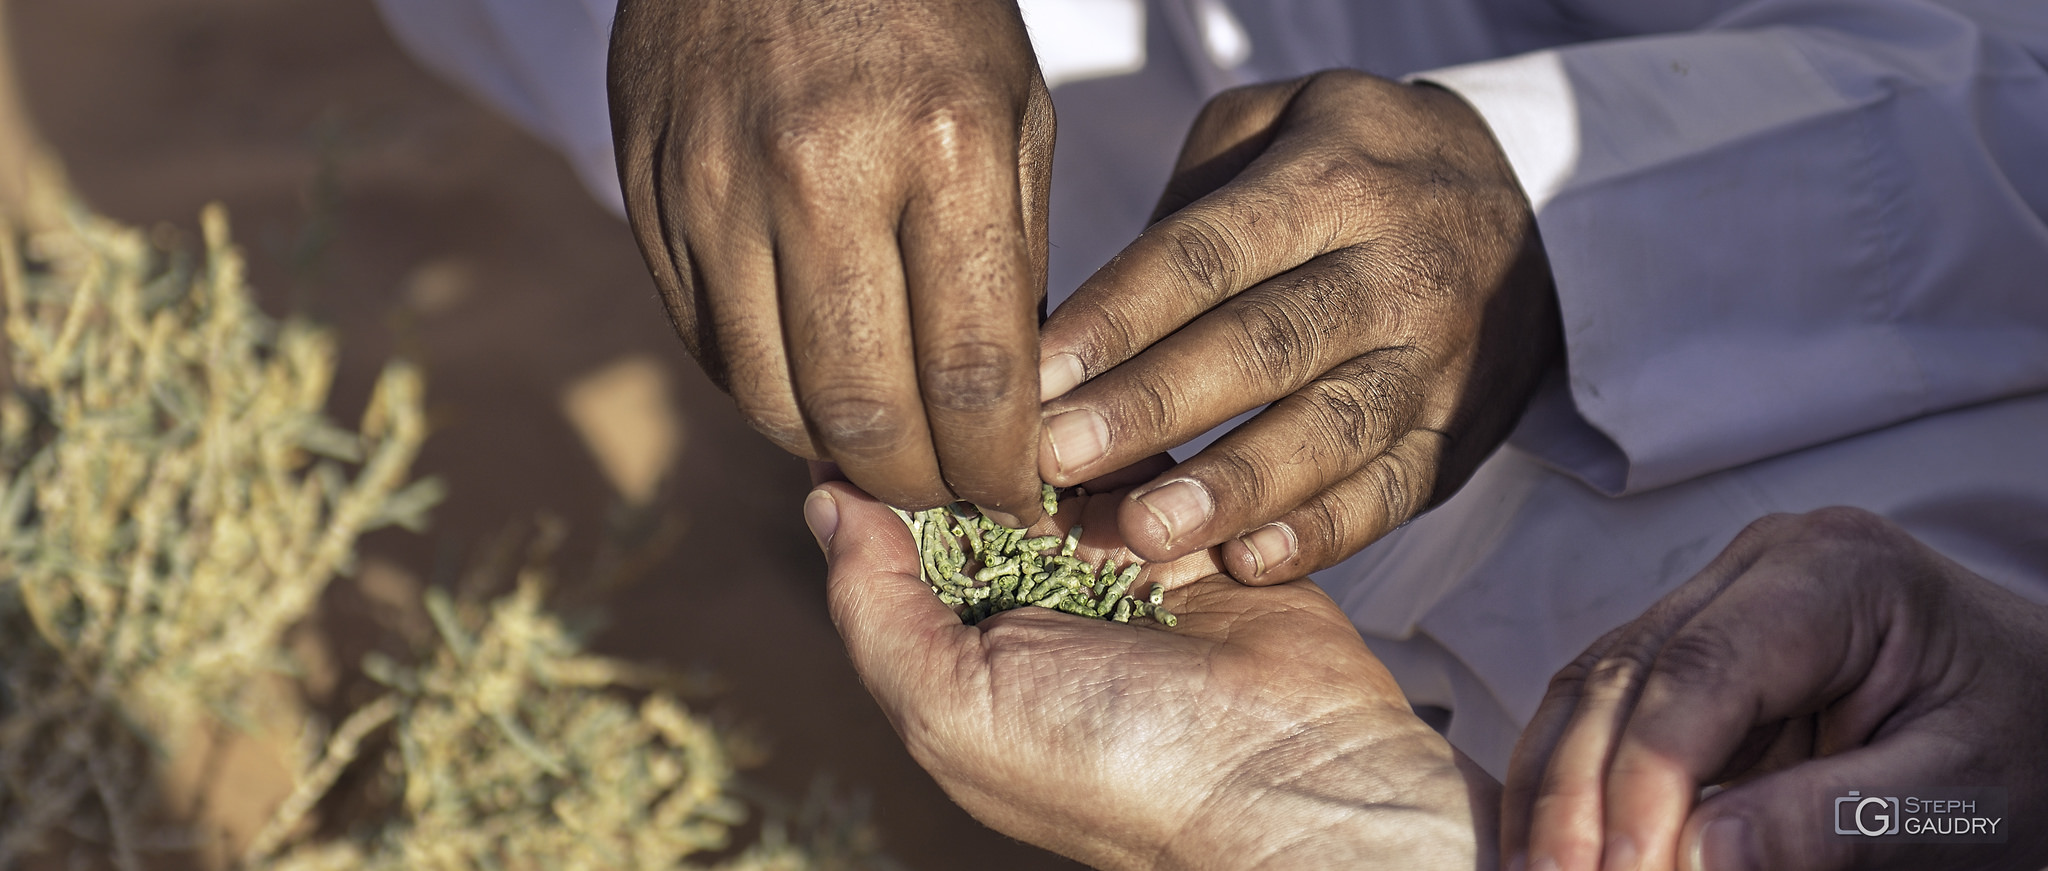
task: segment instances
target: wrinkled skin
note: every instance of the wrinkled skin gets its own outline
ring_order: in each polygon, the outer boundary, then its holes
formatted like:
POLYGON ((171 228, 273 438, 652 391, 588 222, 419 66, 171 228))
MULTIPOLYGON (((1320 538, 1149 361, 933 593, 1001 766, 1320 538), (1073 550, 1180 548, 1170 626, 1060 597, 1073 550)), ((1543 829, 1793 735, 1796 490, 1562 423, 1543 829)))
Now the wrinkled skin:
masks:
POLYGON ((1014 3, 1003 0, 732 1, 623 0, 617 15, 609 64, 613 126, 628 217, 677 330, 711 378, 731 393, 745 419, 779 445, 806 458, 835 460, 855 483, 902 508, 925 508, 963 497, 996 512, 1014 526, 1038 517, 1036 327, 1044 293, 1045 209, 1054 126, 1051 106, 1014 3))
POLYGON ((1193 126, 1153 225, 1055 311, 1044 328, 1041 385, 1050 400, 1039 471, 1054 484, 1071 484, 1173 446, 1266 402, 1273 406, 1198 455, 1138 490, 1120 513, 1121 528, 1135 552, 1165 561, 1221 544, 1224 567, 1241 581, 1273 584, 1334 564, 1455 491, 1504 438, 1561 346, 1555 298, 1526 197, 1484 121, 1457 96, 1432 86, 1404 85, 1357 72, 1333 71, 1287 82, 1236 89, 1215 97, 1193 126))
POLYGON ((680 335, 754 426, 791 452, 836 462, 857 485, 898 507, 921 508, 964 497, 1014 526, 1036 519, 1033 472, 1064 485, 1095 477, 1176 445, 1243 411, 1276 401, 1257 421, 1137 493, 1118 521, 1136 552, 1163 561, 1223 543, 1226 570, 1245 582, 1277 583, 1336 562, 1453 492, 1503 438, 1558 348, 1555 303, 1526 200, 1481 118, 1449 92, 1342 71, 1221 94, 1195 123, 1153 226, 1050 317, 1035 355, 1033 311, 1043 298, 1046 198, 1053 131, 1051 107, 1014 5, 995 0, 823 3, 782 0, 695 4, 624 0, 615 25, 610 74, 614 128, 629 217, 680 335))
POLYGON ((2034 869, 2048 862, 2048 703, 2048 608, 2030 603, 1941 556, 1879 516, 1837 507, 1799 516, 1773 515, 1752 525, 1703 571, 1635 620, 1604 637, 1556 678, 1514 753, 1504 801, 1503 855, 1521 855, 1530 870, 1587 871, 1594 869, 2034 869), (1858 789, 1865 795, 1910 795, 1916 790, 1976 786, 2008 789, 2007 845, 1899 844, 1880 839, 1837 837, 1828 821, 1834 798, 1858 789), (1706 783, 1730 786, 1702 802, 1694 799, 1706 783))
MULTIPOLYGON (((830 608, 858 671, 920 764, 969 812, 996 829, 1100 868, 1361 869, 1492 868, 1497 785, 1412 714, 1400 691, 1335 604, 1308 581, 1249 588, 1221 574, 1208 551, 1148 570, 1146 578, 1170 586, 1165 604, 1180 617, 1177 629, 1093 620, 1036 608, 1005 612, 974 626, 963 625, 921 580, 910 534, 886 508, 843 482, 814 491, 805 512, 828 554, 830 608)), ((1084 522, 1084 557, 1109 556, 1118 544, 1108 530, 1118 499, 1107 493, 1079 506, 1063 506, 1058 525, 1084 522)))

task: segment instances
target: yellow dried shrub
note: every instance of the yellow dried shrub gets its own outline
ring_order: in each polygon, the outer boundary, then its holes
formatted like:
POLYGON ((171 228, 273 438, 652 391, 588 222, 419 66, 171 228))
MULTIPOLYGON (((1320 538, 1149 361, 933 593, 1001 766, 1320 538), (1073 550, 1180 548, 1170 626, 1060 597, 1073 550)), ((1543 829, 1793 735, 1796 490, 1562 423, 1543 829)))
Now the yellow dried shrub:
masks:
POLYGON ((291 673, 284 634, 309 614, 330 579, 349 570, 357 537, 388 524, 417 528, 440 493, 432 481, 410 481, 409 468, 425 435, 420 372, 400 362, 385 367, 358 428, 340 428, 323 414, 336 358, 332 335, 297 321, 272 322, 254 308, 220 207, 203 212, 204 255, 196 261, 154 249, 140 233, 68 205, 35 231, 0 229, 0 269, 11 382, 0 403, 0 869, 59 850, 76 865, 145 868, 153 855, 193 852, 193 831, 151 804, 157 775, 185 737, 221 724, 252 731, 299 723, 289 794, 240 853, 243 867, 287 869, 667 869, 716 852, 721 868, 766 870, 877 866, 871 834, 848 823, 818 852, 792 842, 772 823, 748 850, 727 848, 748 810, 731 795, 732 762, 721 736, 633 666, 589 655, 544 606, 545 568, 529 563, 509 596, 470 604, 429 593, 438 644, 417 663, 368 662, 386 692, 326 733, 274 676, 291 673), (363 794, 357 818, 314 825, 347 770, 363 794))

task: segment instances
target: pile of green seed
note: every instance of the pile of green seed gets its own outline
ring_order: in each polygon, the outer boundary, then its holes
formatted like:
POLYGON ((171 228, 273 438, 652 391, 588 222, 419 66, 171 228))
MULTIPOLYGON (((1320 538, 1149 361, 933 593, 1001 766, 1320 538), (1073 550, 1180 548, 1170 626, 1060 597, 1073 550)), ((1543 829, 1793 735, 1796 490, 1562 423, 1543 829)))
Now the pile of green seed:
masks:
MULTIPOLYGON (((1064 536, 1025 537, 1025 531, 1007 528, 990 520, 969 503, 962 502, 914 513, 897 510, 918 544, 923 576, 943 603, 963 607, 962 620, 971 625, 999 612, 1035 605, 1087 617, 1125 622, 1134 617, 1148 617, 1170 628, 1177 623, 1175 616, 1160 606, 1165 588, 1154 584, 1144 599, 1130 594, 1143 566, 1139 561, 1116 568, 1107 561, 1092 566, 1075 556, 1083 529, 1077 524, 1064 536)), ((1058 492, 1046 484, 1041 494, 1048 517, 1057 511, 1058 492)))

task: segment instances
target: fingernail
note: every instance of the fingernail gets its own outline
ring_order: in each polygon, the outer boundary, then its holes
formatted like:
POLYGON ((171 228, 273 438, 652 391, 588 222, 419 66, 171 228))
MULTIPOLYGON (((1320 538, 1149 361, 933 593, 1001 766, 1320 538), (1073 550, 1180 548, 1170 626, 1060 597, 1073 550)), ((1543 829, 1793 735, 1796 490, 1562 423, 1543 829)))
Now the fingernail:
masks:
POLYGON ((806 522, 812 532, 821 550, 829 552, 829 547, 839 523, 839 512, 836 500, 828 490, 821 488, 812 491, 807 497, 803 509, 806 522))
POLYGON ((1085 373, 1081 363, 1076 355, 1062 353, 1044 360, 1040 363, 1041 402, 1049 401, 1066 393, 1085 380, 1085 373))
POLYGON ((1631 838, 1625 835, 1617 834, 1607 840, 1603 854, 1601 871, 1637 871, 1640 864, 1639 853, 1631 838))
POLYGON ((1755 871, 1761 867, 1760 857, 1748 823, 1741 817, 1722 817, 1704 825, 1692 851, 1690 871, 1755 871))
POLYGON ((1530 867, 1530 871, 1560 871, 1560 866, 1556 858, 1545 856, 1535 860, 1530 867))
POLYGON ((1107 449, 1108 434, 1106 423, 1100 415, 1089 409, 1078 409, 1056 415, 1045 422, 1045 435, 1054 458, 1056 468, 1063 473, 1076 473, 1101 459, 1107 449))
POLYGON ((1025 528, 1025 524, 1017 517, 1011 514, 990 508, 980 507, 982 514, 996 523, 1011 529, 1020 529, 1025 528))
POLYGON ((1213 511, 1213 502, 1207 489, 1196 480, 1184 478, 1175 480, 1137 495, 1136 500, 1147 509, 1164 528, 1166 533, 1166 543, 1170 546, 1181 537, 1208 521, 1213 511))
POLYGON ((1286 562, 1295 556, 1298 546, 1296 535, 1289 525, 1277 522, 1267 524, 1239 538, 1254 558, 1254 576, 1262 576, 1271 568, 1286 562))
POLYGON ((1525 854, 1517 853, 1510 858, 1506 863, 1504 867, 1504 871, 1527 871, 1527 858, 1525 854))

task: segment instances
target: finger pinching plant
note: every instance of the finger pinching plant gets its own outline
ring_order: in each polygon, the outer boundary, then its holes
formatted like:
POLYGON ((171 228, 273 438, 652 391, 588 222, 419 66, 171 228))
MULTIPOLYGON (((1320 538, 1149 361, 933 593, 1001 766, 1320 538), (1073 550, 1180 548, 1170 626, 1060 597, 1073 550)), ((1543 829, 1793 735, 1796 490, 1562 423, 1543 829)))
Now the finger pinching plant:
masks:
MULTIPOLYGON (((992 521, 970 503, 960 502, 918 512, 895 511, 909 527, 918 546, 923 577, 944 604, 960 607, 962 620, 971 626, 997 613, 1033 605, 1086 617, 1124 622, 1146 616, 1170 628, 1178 623, 1175 616, 1160 605, 1165 588, 1154 583, 1143 598, 1131 594, 1145 563, 1136 560, 1118 567, 1107 559, 1093 566, 1076 555, 1083 529, 1077 524, 1064 535, 1027 536, 1027 530, 1012 529, 992 521)), ((1048 517, 1057 513, 1059 492, 1050 485, 1042 485, 1043 506, 1048 517)))

